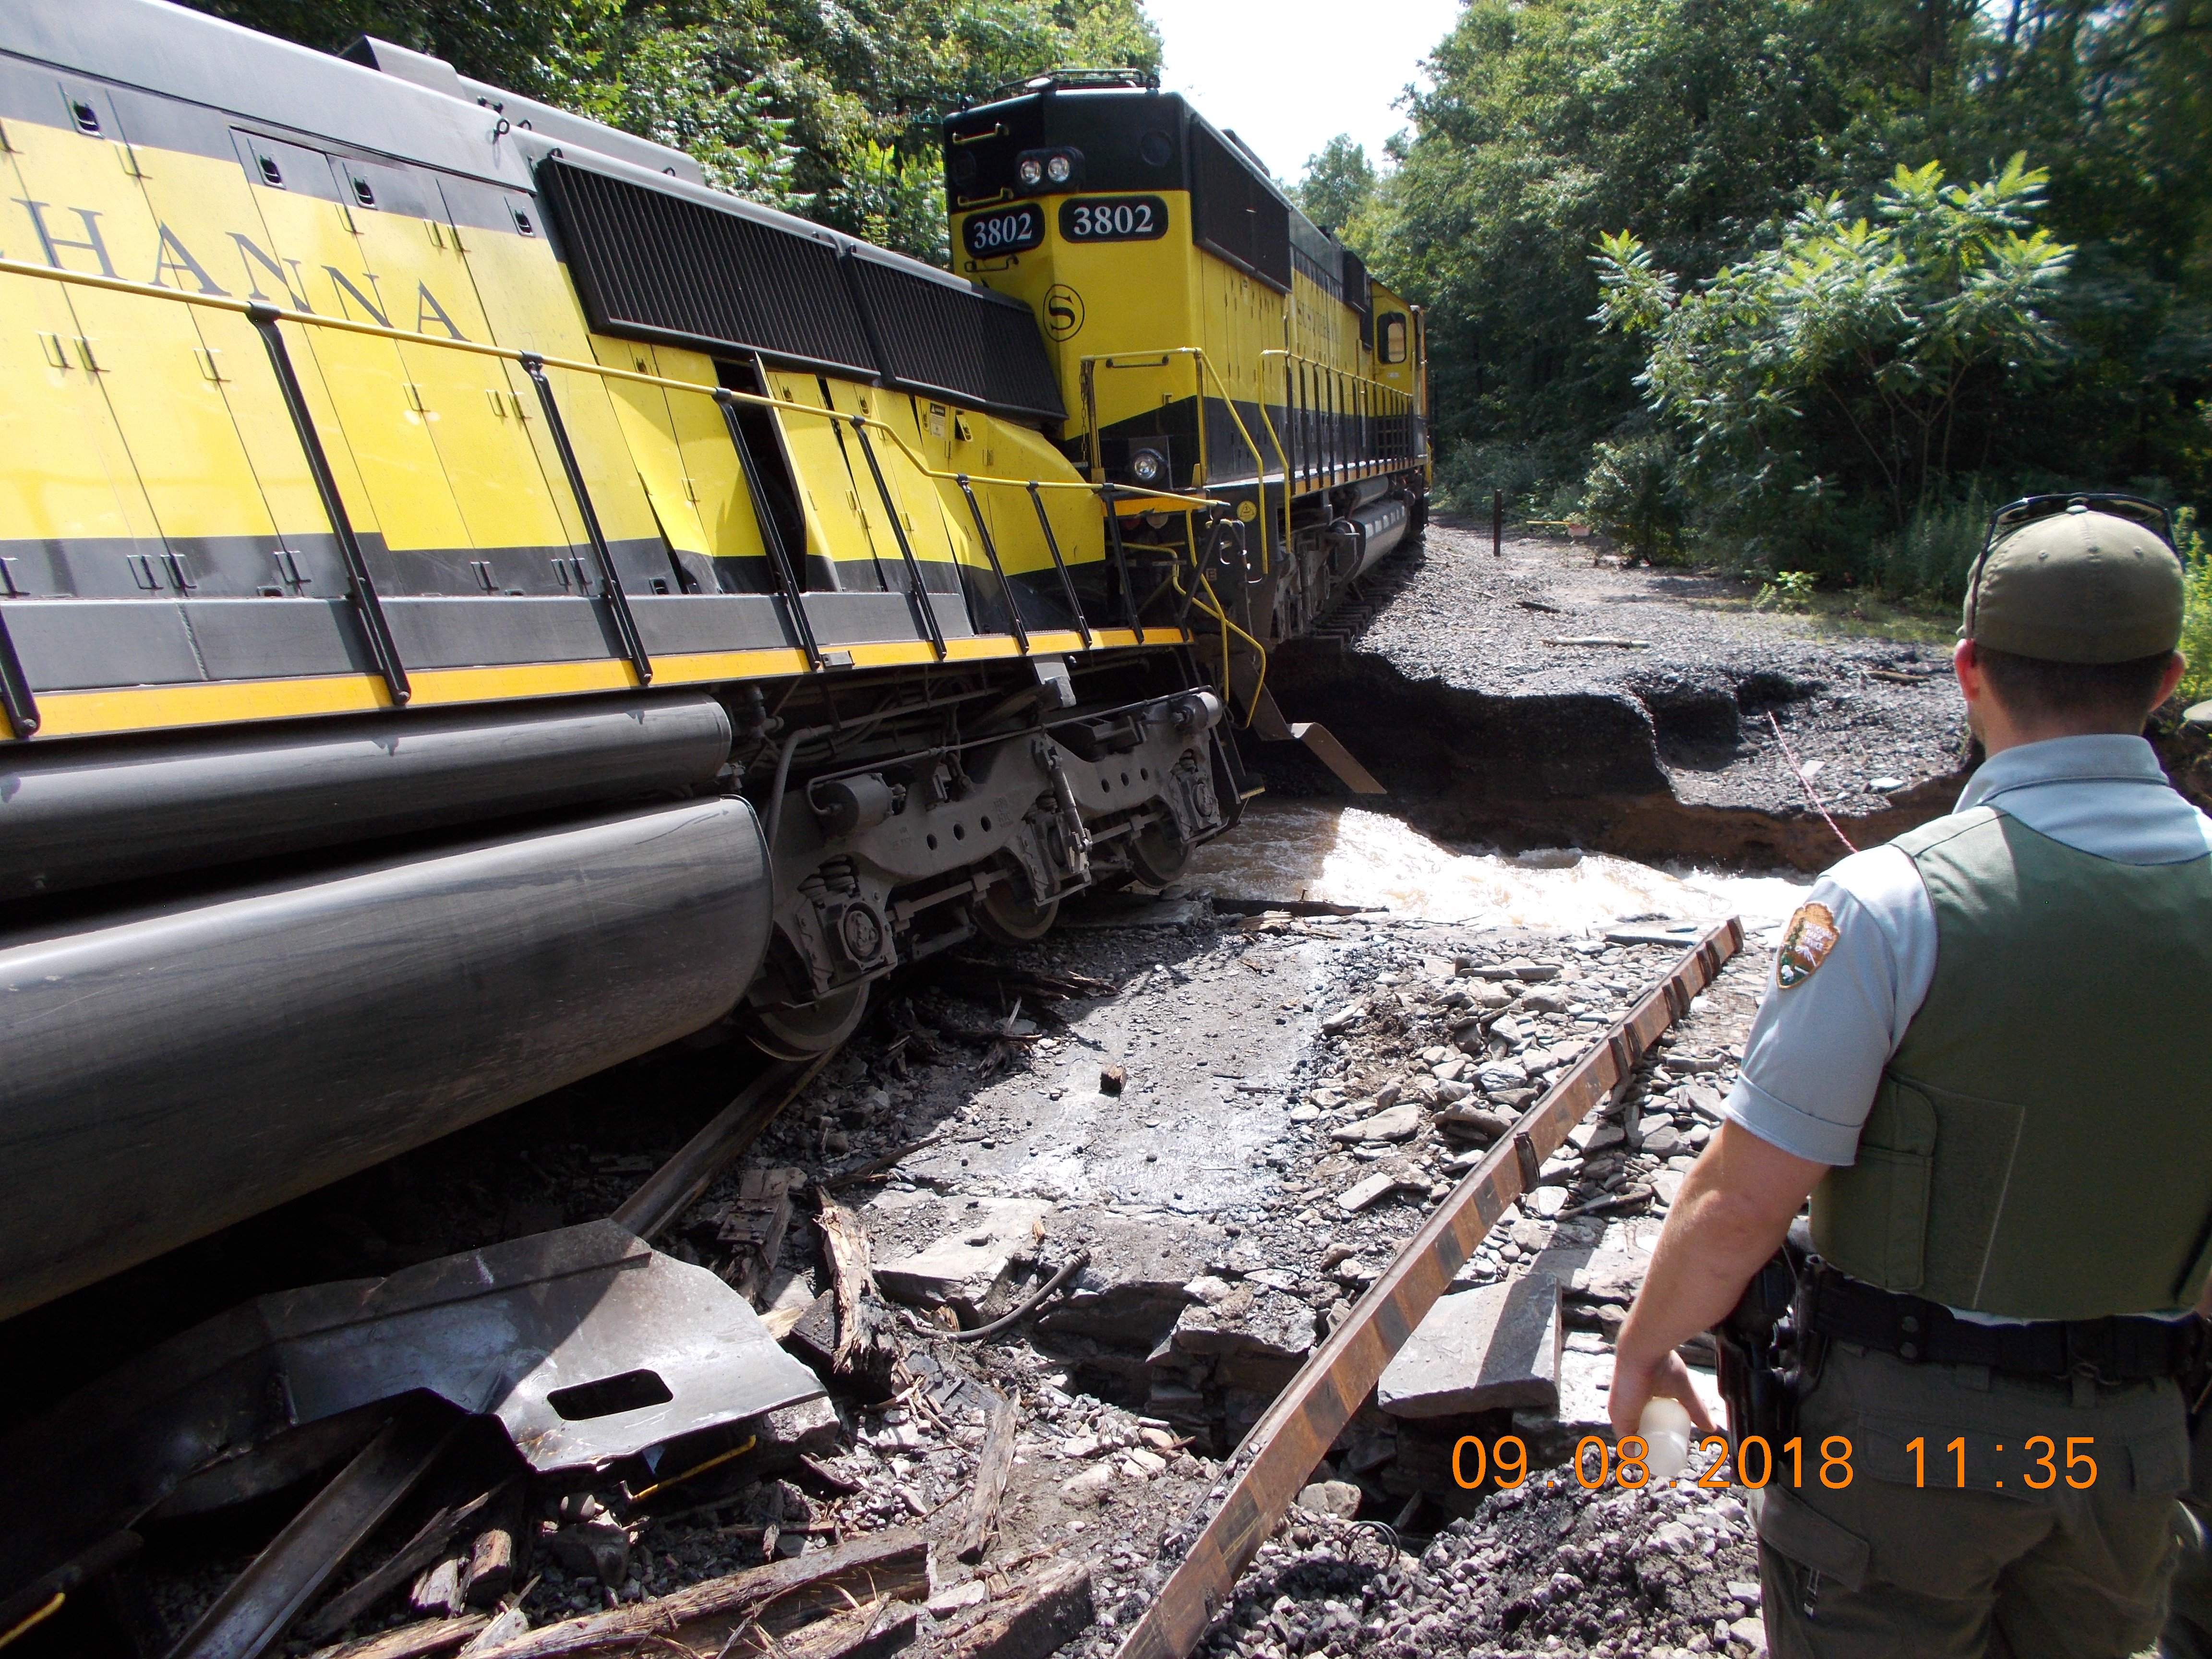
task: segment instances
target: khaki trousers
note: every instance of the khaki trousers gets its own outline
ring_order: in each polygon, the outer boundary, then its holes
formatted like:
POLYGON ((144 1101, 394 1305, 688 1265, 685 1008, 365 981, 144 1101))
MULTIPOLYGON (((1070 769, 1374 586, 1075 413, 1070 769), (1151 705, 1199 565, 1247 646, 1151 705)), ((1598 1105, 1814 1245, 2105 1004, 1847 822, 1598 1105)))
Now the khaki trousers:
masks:
POLYGON ((2188 1443, 2179 1389, 2165 1380, 2114 1388, 1993 1376, 1980 1369, 1917 1364, 1838 1343, 1801 1410, 1804 1482, 1793 1487, 1786 1456, 1759 1499, 1763 1610, 1771 1651, 1779 1659, 1954 1659, 2015 1655, 2021 1659, 2124 1659, 2152 1644, 2165 1618, 2177 1496, 2187 1483, 2188 1443), (1849 1440, 1850 1484, 1822 1485, 1819 1450, 1849 1440))

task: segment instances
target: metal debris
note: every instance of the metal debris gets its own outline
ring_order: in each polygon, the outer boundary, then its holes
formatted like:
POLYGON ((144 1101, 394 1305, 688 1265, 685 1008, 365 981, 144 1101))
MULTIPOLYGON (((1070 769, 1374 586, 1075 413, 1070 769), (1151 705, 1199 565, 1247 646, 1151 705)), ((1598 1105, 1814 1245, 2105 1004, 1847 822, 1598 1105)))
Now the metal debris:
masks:
POLYGON ((496 1415, 530 1467, 541 1473, 598 1468, 687 1435, 728 1425, 822 1394, 816 1376, 779 1349, 745 1302, 713 1273, 658 1253, 613 1222, 594 1222, 425 1262, 383 1279, 314 1286, 268 1295, 164 1343, 0 1442, 0 1514, 40 1516, 40 1526, 0 1531, 0 1585, 21 1583, 147 1514, 199 1471, 218 1469, 229 1501, 277 1488, 308 1471, 286 1455, 288 1435, 346 1428, 360 1444, 381 1420, 353 1415, 422 1390, 466 1413, 496 1415))

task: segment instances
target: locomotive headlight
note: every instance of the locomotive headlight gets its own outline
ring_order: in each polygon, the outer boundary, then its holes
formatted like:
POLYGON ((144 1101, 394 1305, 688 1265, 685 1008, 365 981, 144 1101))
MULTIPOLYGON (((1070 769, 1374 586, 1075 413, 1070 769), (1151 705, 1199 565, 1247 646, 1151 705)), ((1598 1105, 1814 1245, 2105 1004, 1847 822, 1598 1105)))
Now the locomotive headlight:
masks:
POLYGON ((1045 171, 1046 175, 1054 184, 1063 184, 1068 181, 1072 173, 1072 161, 1066 155, 1053 155, 1046 163, 1045 171))
POLYGON ((1132 476, 1140 483, 1149 485, 1158 483, 1165 473, 1165 465, 1163 458, 1157 452, 1148 449, 1136 451, 1130 460, 1132 476))
POLYGON ((1043 176, 1043 168, 1042 164, 1036 157, 1024 158, 1018 164, 1018 173, 1022 184, 1026 186, 1034 187, 1042 182, 1043 176))

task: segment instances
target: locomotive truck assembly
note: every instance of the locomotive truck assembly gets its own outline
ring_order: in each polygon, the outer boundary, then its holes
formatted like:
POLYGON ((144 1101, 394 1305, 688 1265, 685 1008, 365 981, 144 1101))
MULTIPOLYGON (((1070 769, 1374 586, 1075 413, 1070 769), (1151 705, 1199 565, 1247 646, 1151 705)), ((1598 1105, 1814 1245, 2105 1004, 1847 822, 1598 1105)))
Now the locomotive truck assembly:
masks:
POLYGON ((727 1018, 773 1055, 818 1056, 842 1042, 890 970, 968 939, 1034 939, 1073 892, 1171 879, 1251 793, 1235 733, 1290 734, 1266 687, 1267 651, 1305 630, 1425 518, 1428 465, 1421 318, 1294 209, 1248 152, 1176 96, 1120 71, 1042 76, 945 125, 951 274, 708 189, 687 155, 463 78, 442 61, 368 40, 342 61, 151 0, 32 0, 0 15, 0 300, 13 366, 0 415, 0 1317, 17 1313, 518 1103, 727 1018))

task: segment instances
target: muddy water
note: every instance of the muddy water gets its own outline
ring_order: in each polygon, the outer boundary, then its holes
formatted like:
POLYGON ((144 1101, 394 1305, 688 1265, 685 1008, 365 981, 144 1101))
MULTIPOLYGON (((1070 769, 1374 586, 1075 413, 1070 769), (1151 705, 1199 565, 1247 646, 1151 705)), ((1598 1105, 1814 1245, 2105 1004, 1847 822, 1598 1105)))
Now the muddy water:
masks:
POLYGON ((1809 878, 1796 874, 1747 876, 1642 863, 1609 854, 1544 848, 1511 855, 1442 843, 1394 817, 1355 806, 1262 799, 1252 802, 1237 830, 1196 853, 1183 883, 1237 899, 1297 899, 1376 908, 1410 919, 1584 933, 1630 918, 1706 921, 1737 914, 1754 937, 1778 926, 1801 901, 1809 878))

